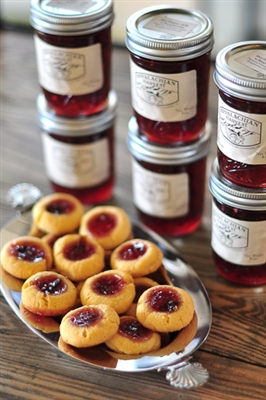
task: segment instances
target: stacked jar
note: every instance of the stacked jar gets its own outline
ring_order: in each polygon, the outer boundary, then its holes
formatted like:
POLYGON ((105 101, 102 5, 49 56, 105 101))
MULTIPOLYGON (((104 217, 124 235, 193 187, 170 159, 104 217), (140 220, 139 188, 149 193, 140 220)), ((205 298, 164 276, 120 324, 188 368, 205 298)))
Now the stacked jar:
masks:
POLYGON ((54 190, 74 194, 85 204, 97 204, 108 200, 112 195, 114 183, 114 123, 116 115, 117 101, 116 93, 111 87, 111 54, 112 50, 111 29, 114 15, 112 0, 106 0, 99 2, 84 1, 38 0, 31 0, 31 24, 34 29, 35 50, 36 54, 38 76, 41 92, 37 99, 38 119, 41 130, 45 167, 47 175, 54 190))
POLYGON ((219 91, 218 114, 217 156, 213 164, 209 183, 213 199, 212 228, 212 244, 214 263, 219 273, 228 280, 239 284, 250 285, 257 285, 266 283, 266 41, 250 41, 237 43, 227 46, 217 54, 214 79, 219 91))
POLYGON ((139 11, 131 15, 127 22, 127 32, 126 43, 130 56, 131 91, 133 115, 129 122, 128 146, 132 157, 132 177, 134 202, 140 220, 147 226, 160 234, 172 236, 180 236, 193 232, 200 225, 203 213, 206 159, 210 144, 210 127, 207 121, 209 73, 210 65, 210 56, 213 45, 213 24, 210 18, 199 11, 171 6, 153 6, 139 11))

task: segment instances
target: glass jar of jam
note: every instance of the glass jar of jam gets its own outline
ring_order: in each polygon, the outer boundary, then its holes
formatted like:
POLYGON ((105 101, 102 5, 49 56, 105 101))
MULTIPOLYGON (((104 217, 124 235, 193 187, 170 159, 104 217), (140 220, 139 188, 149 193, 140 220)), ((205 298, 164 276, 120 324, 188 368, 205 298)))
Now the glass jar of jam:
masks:
POLYGON ((253 41, 236 43, 226 47, 219 52, 216 58, 216 66, 214 74, 214 80, 219 90, 217 147, 219 164, 222 174, 232 182, 239 185, 252 188, 266 188, 266 41, 253 41))
POLYGON ((266 190, 257 188, 247 188, 235 184, 231 182, 223 176, 219 168, 218 160, 216 158, 213 163, 209 183, 210 191, 213 196, 212 223, 212 235, 211 244, 213 252, 214 263, 219 274, 229 281, 243 285, 257 285, 266 284, 266 190))
POLYGON ((70 1, 66 0, 31 0, 31 24, 34 28, 35 47, 39 82, 49 106, 59 115, 70 117, 74 117, 96 113, 104 109, 108 100, 108 94, 111 88, 111 27, 113 20, 113 5, 112 0, 95 1, 83 0, 70 1))
POLYGON ((58 116, 49 106, 42 92, 38 97, 37 101, 38 115, 38 121, 41 131, 45 168, 47 176, 51 183, 52 188, 56 192, 65 192, 75 195, 83 204, 97 204, 105 202, 112 196, 115 178, 114 157, 114 124, 116 116, 117 100, 117 95, 113 89, 109 94, 109 98, 107 108, 101 112, 87 117, 69 118, 58 116))
POLYGON ((213 44, 213 24, 210 18, 198 11, 170 6, 154 6, 137 11, 129 17, 126 27, 126 44, 130 54, 131 93, 133 110, 139 126, 140 133, 146 136, 150 141, 162 144, 174 144, 191 142, 198 139, 204 131, 207 115, 210 55, 213 44))
POLYGON ((181 145, 162 146, 151 142, 139 135, 139 128, 135 117, 132 117, 129 122, 128 147, 132 157, 132 171, 133 199, 140 221, 148 227, 160 234, 167 236, 180 236, 188 234, 194 231, 199 227, 202 217, 204 202, 206 160, 210 145, 210 124, 206 123, 206 128, 198 141, 191 144, 181 145))

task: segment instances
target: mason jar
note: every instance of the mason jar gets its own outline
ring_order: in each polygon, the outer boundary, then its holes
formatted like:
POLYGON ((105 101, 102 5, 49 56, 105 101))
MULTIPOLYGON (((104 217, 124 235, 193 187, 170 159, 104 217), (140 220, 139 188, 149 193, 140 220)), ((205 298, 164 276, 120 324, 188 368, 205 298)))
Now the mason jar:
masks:
POLYGON ((196 10, 161 5, 145 8, 131 15, 127 21, 126 28, 126 45, 129 51, 130 57, 131 93, 133 110, 139 126, 140 134, 145 136, 152 142, 163 144, 189 143, 200 138, 204 131, 207 118, 209 74, 210 64, 210 56, 213 45, 213 24, 210 18, 204 14, 196 10))
POLYGON ((206 164, 207 155, 210 147, 211 133, 210 125, 208 122, 200 139, 192 144, 163 146, 149 142, 139 135, 139 129, 135 116, 129 120, 128 131, 128 147, 132 157, 132 175, 133 199, 140 221, 157 233, 168 236, 182 236, 191 233, 199 227, 202 218, 204 203, 206 164))
POLYGON ((266 284, 266 190, 258 188, 246 188, 232 183, 221 174, 217 158, 213 162, 211 173, 209 180, 209 187, 213 197, 212 216, 212 237, 211 242, 214 264, 219 274, 227 280, 240 285, 259 285, 266 284))
POLYGON ((41 129, 41 135, 43 151, 45 170, 52 187, 55 192, 64 192, 69 193, 75 196, 84 204, 100 204, 107 200, 112 196, 115 180, 114 151, 115 123, 117 104, 117 97, 116 93, 113 89, 109 94, 108 104, 105 110, 92 116, 74 118, 76 119, 59 116, 49 107, 44 95, 41 93, 38 97, 37 101, 38 117, 38 123, 41 129))
POLYGON ((214 80, 219 90, 217 150, 220 169, 223 175, 232 182, 239 185, 252 188, 266 188, 266 41, 250 41, 232 44, 221 50, 216 57, 216 65, 214 75, 214 80))
POLYGON ((113 4, 111 0, 96 1, 82 0, 73 1, 51 0, 31 0, 30 18, 34 31, 35 48, 39 83, 49 105, 58 115, 70 117, 84 116, 102 111, 107 105, 109 92, 111 88, 111 52, 112 48, 111 35, 111 27, 113 20, 113 4))

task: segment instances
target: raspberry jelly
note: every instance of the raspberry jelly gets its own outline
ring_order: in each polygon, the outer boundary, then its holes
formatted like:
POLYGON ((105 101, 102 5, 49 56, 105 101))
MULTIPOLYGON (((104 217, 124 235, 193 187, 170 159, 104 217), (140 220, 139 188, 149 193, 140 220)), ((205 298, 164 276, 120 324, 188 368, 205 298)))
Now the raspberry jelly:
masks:
POLYGON ((216 67, 214 75, 214 80, 219 90, 218 121, 218 133, 217 137, 218 159, 221 172, 227 179, 236 184, 252 188, 266 188, 266 61, 266 42, 251 41, 237 43, 226 47, 219 52, 216 58, 216 67))
POLYGON ((99 113, 85 117, 67 118, 57 115, 51 110, 46 101, 45 96, 41 93, 38 97, 37 101, 38 115, 38 120, 41 131, 45 167, 47 176, 54 191, 69 193, 75 196, 84 204, 99 204, 105 202, 112 196, 115 178, 114 157, 114 122, 116 117, 117 99, 116 93, 112 90, 109 94, 108 104, 106 109, 99 113))
POLYGON ((161 235, 180 236, 190 233, 197 229, 200 225, 203 211, 205 186, 206 160, 210 145, 210 126, 207 122, 206 129, 199 140, 190 144, 182 145, 161 146, 157 144, 149 142, 139 135, 139 130, 136 119, 133 116, 129 122, 128 148, 132 156, 132 169, 133 199, 141 222, 161 235))
POLYGON ((57 0, 31 0, 31 23, 35 31, 34 37, 39 83, 50 107, 59 115, 71 117, 94 114, 105 108, 108 98, 108 94, 111 88, 111 51, 112 47, 111 36, 111 27, 113 20, 113 0, 95 1, 84 0, 86 1, 64 2, 57 0))
POLYGON ((211 244, 213 252, 213 258, 215 266, 219 274, 229 281, 242 285, 259 285, 266 284, 266 189, 261 189, 247 188, 234 184, 224 177, 219 168, 218 160, 214 159, 209 182, 210 190, 213 196, 212 225, 212 237, 211 244))
POLYGON ((126 44, 130 54, 131 90, 133 110, 139 126, 140 133, 148 138, 152 142, 163 144, 188 143, 197 140, 203 132, 207 118, 208 92, 210 61, 210 55, 213 44, 213 24, 209 17, 195 10, 166 6, 153 6, 134 13, 127 21, 127 33, 126 44))

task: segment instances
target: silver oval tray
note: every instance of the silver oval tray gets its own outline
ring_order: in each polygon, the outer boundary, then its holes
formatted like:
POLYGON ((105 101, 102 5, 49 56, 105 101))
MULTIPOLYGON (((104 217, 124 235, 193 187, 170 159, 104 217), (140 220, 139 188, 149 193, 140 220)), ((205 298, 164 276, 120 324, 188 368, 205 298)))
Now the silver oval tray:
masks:
MULTIPOLYGON (((100 354, 92 350, 92 356, 88 358, 88 363, 100 368, 128 372, 140 372, 150 370, 167 371, 166 378, 173 386, 181 388, 191 388, 204 384, 208 379, 209 375, 207 370, 198 363, 190 361, 192 355, 204 342, 207 338, 211 327, 212 315, 211 304, 206 289, 198 276, 191 266, 186 263, 184 259, 180 256, 176 249, 160 236, 136 222, 132 222, 134 236, 154 242, 162 251, 164 255, 163 263, 167 272, 168 278, 172 285, 180 287, 184 289, 190 293, 194 300, 198 323, 196 335, 192 341, 180 352, 174 352, 168 355, 162 356, 144 356, 140 358, 124 359, 116 359, 115 363, 110 363, 108 359, 105 365, 104 356, 99 363, 97 358, 100 354)), ((32 327, 21 316, 19 307, 21 294, 11 290, 1 281, 1 289, 4 297, 11 308, 15 313, 28 327, 33 332, 51 345, 59 349, 58 345, 59 333, 51 333, 47 334, 32 327)), ((8 241, 19 236, 25 235, 29 232, 31 224, 31 213, 27 212, 11 220, 1 231, 1 248, 8 241)))

